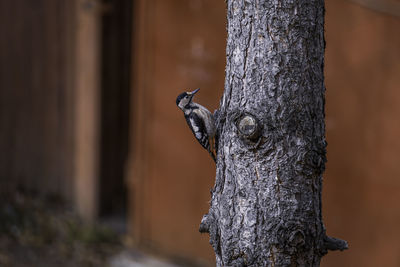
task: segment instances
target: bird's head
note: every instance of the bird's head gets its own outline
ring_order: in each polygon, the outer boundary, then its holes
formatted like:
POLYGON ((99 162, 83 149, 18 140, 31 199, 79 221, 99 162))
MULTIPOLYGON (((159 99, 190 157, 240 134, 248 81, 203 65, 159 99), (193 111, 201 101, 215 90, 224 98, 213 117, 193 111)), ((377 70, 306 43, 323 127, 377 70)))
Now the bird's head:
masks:
POLYGON ((192 99, 196 93, 201 89, 199 88, 191 92, 186 92, 182 93, 177 97, 176 102, 177 106, 181 109, 183 110, 186 107, 192 102, 192 99))

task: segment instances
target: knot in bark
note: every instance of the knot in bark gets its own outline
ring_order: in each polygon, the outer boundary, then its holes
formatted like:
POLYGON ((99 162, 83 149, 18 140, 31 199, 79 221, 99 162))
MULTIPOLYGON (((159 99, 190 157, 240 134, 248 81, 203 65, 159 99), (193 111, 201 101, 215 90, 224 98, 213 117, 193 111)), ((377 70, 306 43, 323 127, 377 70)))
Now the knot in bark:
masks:
POLYGON ((253 115, 248 112, 241 112, 239 111, 234 114, 233 119, 240 136, 251 141, 255 142, 259 139, 261 130, 261 126, 257 118, 253 115))
POLYGON ((243 115, 245 116, 241 117, 238 123, 238 129, 242 135, 247 136, 245 137, 251 138, 257 131, 257 123, 254 117, 253 117, 249 115, 243 115))

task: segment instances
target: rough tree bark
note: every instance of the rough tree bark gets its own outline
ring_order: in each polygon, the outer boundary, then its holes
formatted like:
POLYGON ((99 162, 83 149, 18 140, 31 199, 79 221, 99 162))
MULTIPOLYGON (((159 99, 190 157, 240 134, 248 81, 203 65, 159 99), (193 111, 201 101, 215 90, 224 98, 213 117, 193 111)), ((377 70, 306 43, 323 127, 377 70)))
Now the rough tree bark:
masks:
POLYGON ((347 242, 326 236, 321 214, 321 200, 322 178, 326 160, 326 149, 324 115, 324 0, 227 0, 227 6, 227 58, 225 88, 220 107, 215 113, 217 128, 217 169, 209 213, 204 216, 200 226, 200 232, 208 232, 216 255, 217 266, 319 266, 321 257, 329 250, 347 249, 347 242))

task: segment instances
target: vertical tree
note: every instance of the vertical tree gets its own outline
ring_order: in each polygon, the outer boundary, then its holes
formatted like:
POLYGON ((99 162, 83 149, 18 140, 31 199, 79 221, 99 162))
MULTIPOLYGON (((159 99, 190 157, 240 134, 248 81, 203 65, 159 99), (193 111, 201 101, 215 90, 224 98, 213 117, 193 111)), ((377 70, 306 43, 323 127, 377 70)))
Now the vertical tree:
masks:
POLYGON ((227 57, 225 89, 219 110, 215 113, 217 128, 217 165, 216 182, 213 189, 209 213, 203 217, 200 227, 200 232, 208 232, 216 255, 217 266, 319 266, 320 259, 328 250, 347 249, 347 242, 326 236, 321 214, 321 183, 326 160, 326 149, 324 115, 324 0, 227 0, 227 57))

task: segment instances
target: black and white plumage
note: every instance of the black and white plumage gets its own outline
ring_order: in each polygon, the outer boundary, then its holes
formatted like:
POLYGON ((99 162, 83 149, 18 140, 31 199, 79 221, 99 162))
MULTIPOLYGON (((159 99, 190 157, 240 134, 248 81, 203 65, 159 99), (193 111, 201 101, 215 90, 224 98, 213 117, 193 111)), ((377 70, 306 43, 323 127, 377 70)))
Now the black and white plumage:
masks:
POLYGON ((199 104, 192 101, 194 95, 200 90, 199 88, 191 92, 185 92, 181 94, 177 97, 176 103, 179 108, 184 112, 184 116, 188 124, 194 135, 199 142, 210 154, 214 161, 217 161, 213 150, 215 131, 215 126, 213 116, 209 110, 199 104))

